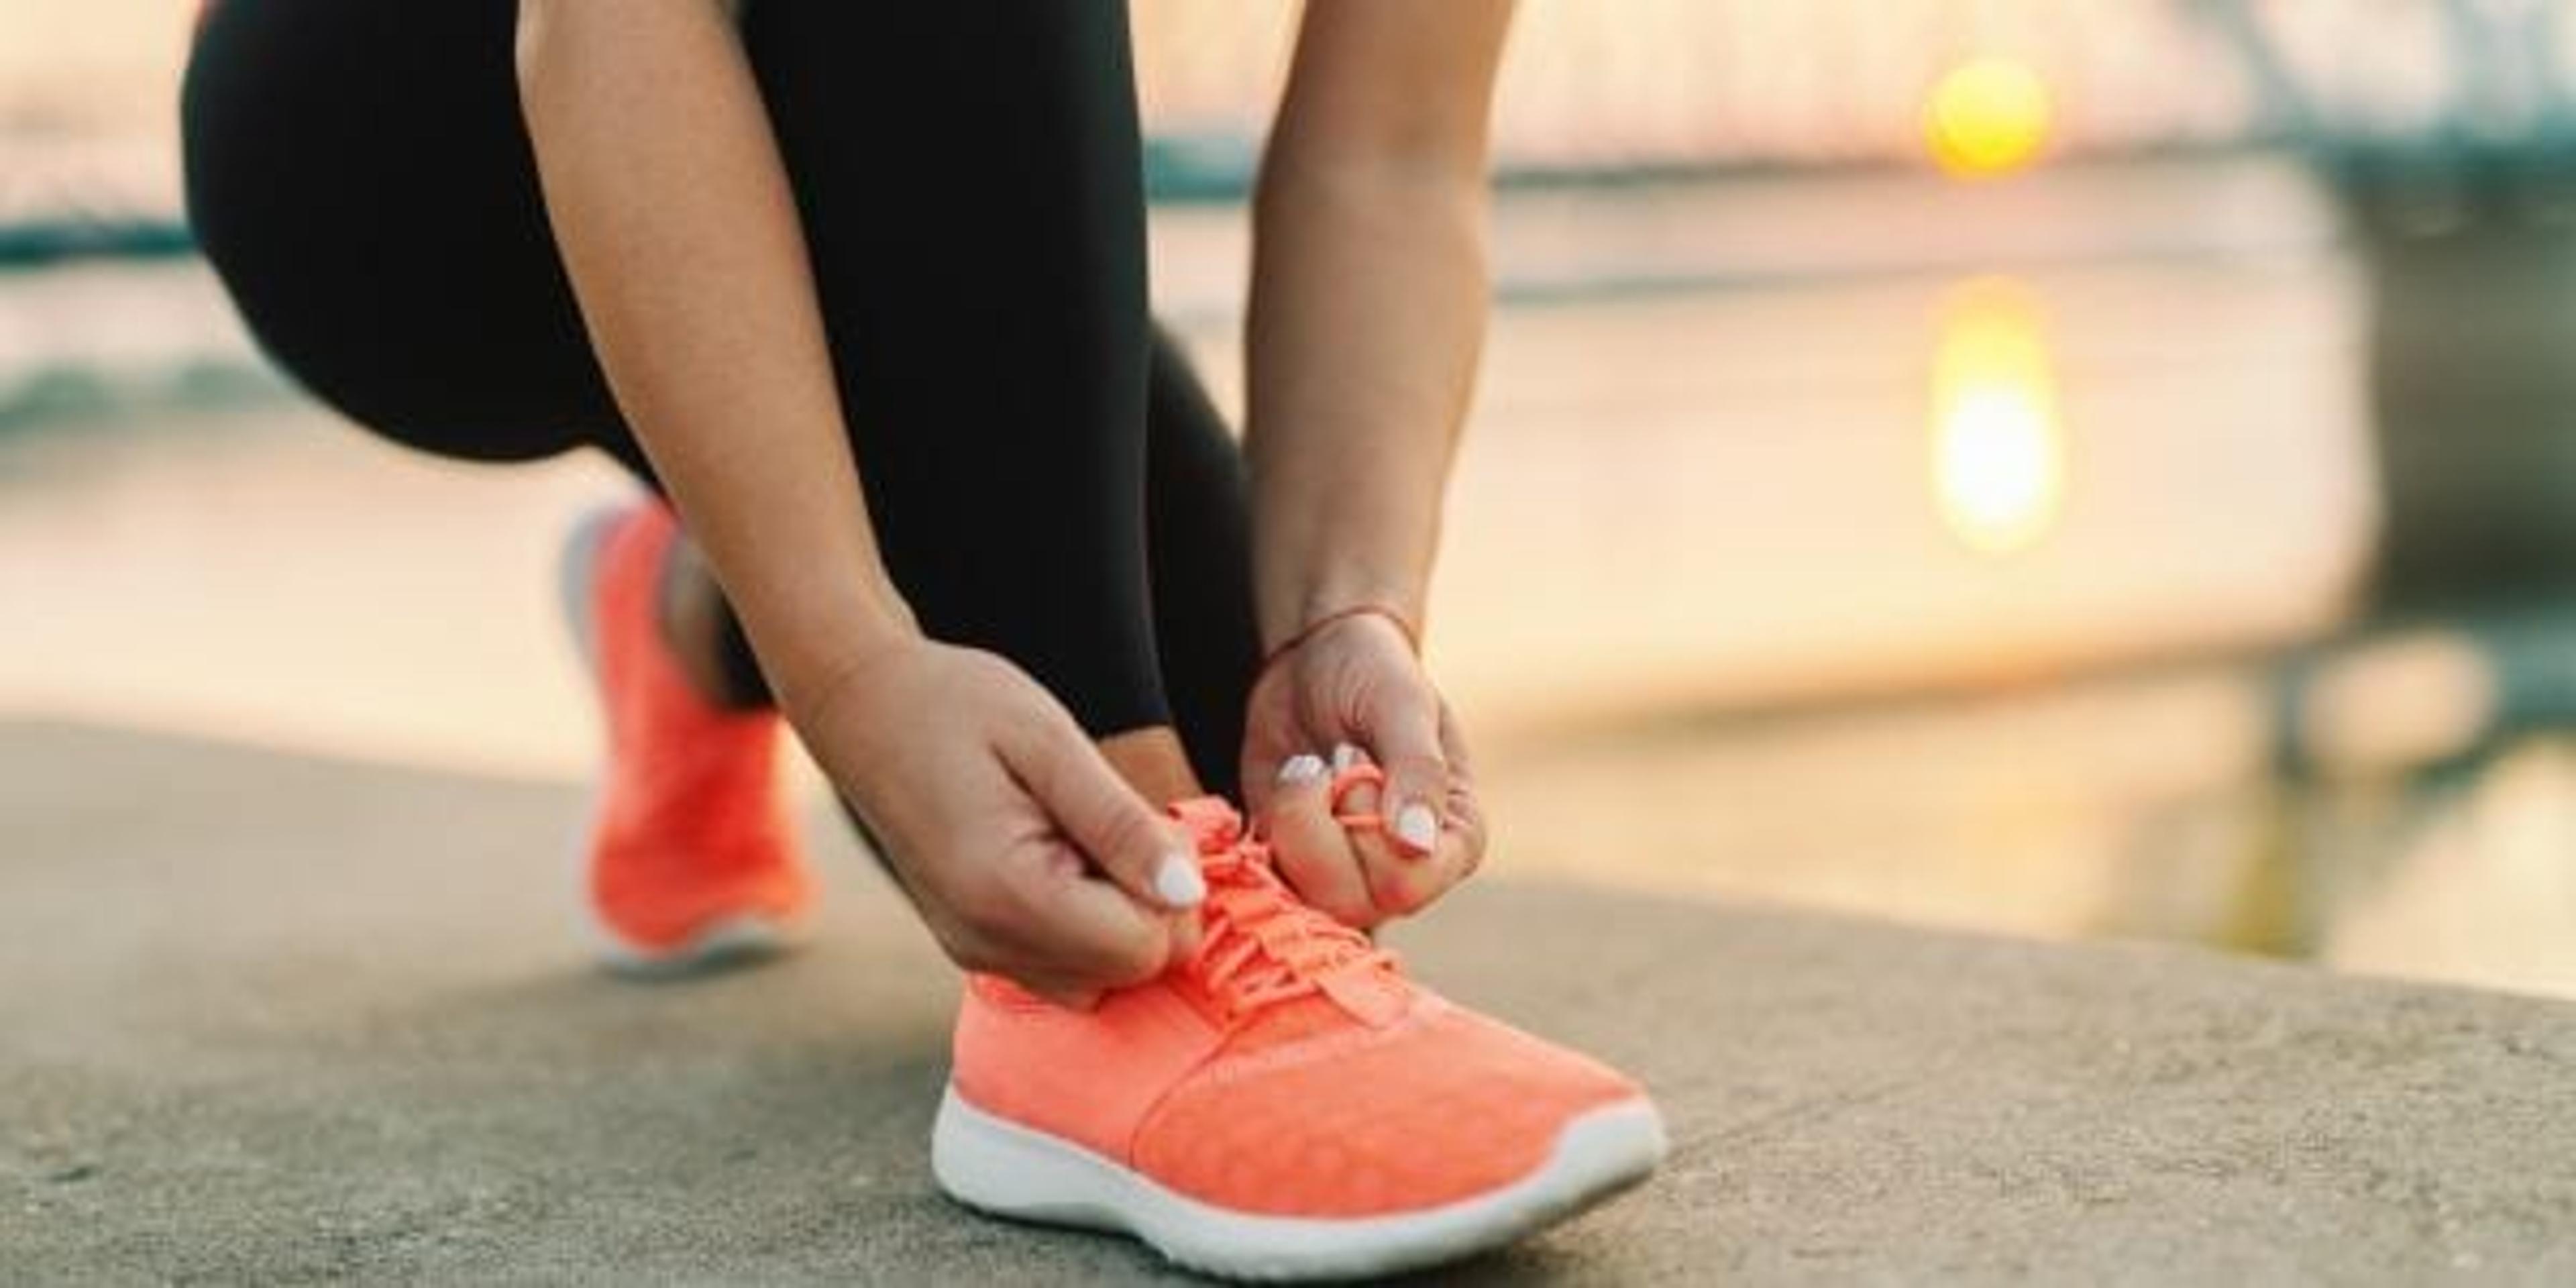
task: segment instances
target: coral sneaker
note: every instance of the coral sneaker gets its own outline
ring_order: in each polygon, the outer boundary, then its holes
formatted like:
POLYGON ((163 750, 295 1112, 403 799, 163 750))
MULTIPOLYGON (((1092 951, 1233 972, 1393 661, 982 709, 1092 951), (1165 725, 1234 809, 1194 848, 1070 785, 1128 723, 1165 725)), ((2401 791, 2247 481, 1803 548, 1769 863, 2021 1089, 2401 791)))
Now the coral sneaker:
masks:
POLYGON ((780 719, 773 711, 724 711, 696 694, 668 650, 659 625, 659 597, 678 522, 664 503, 649 499, 594 516, 577 528, 566 546, 563 581, 565 612, 600 693, 607 739, 605 774, 587 848, 584 906, 602 956, 612 969, 641 974, 679 973, 774 952, 786 945, 813 901, 813 884, 795 842, 776 774, 780 719))
POLYGON ((1056 1008, 992 976, 970 976, 956 1032, 953 1073, 934 1125, 933 1168, 942 1188, 964 1204, 1001 1216, 1133 1233, 1179 1264, 1226 1277, 1281 1280, 1378 1274, 1444 1262, 1513 1241, 1644 1179, 1667 1148, 1660 1116, 1637 1086, 1605 1067, 1456 1006, 1406 978, 1390 955, 1295 898, 1226 804, 1209 798, 1173 808, 1195 830, 1207 885, 1204 946, 1191 963, 1150 984, 1112 994, 1089 1014, 1056 1008))

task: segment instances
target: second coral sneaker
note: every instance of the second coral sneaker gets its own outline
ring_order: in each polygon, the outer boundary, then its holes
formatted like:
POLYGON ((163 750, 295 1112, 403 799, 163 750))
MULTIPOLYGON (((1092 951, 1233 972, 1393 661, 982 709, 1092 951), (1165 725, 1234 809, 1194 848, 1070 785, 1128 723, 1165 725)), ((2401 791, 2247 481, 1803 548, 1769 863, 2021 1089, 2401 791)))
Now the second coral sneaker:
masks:
POLYGON ((680 973, 774 952, 790 942, 813 901, 813 884, 795 841, 776 771, 781 719, 772 711, 732 711, 717 707, 694 691, 663 638, 659 607, 669 555, 678 536, 676 517, 656 498, 594 516, 575 530, 564 555, 564 609, 599 692, 608 739, 604 778, 585 856, 585 909, 602 957, 611 968, 638 974, 680 973))
POLYGON ((1207 886, 1203 947, 1190 964, 1154 983, 1111 994, 1091 1013, 1056 1008, 995 977, 971 976, 956 1029, 953 1073, 934 1125, 933 1168, 941 1187, 964 1204, 1003 1216, 1133 1233, 1179 1264, 1226 1277, 1282 1280, 1372 1275, 1444 1262, 1514 1241, 1644 1179, 1667 1149, 1660 1116, 1638 1086, 1608 1068, 1453 1004, 1408 979, 1388 953, 1296 899, 1224 802, 1203 799, 1173 808, 1196 834, 1207 886))

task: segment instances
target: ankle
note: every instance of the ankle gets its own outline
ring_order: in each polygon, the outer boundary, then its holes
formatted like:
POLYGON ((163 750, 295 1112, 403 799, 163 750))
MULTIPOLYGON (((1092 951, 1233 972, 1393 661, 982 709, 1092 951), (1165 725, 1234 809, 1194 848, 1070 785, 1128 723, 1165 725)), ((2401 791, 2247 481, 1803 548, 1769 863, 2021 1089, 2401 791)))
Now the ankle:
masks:
POLYGON ((1100 740, 1097 745, 1112 767, 1148 801, 1158 806, 1203 795, 1204 790, 1192 770, 1176 730, 1168 726, 1154 726, 1118 733, 1100 740))
POLYGON ((704 560, 684 534, 672 542, 663 571, 660 594, 657 598, 659 633, 693 692, 712 705, 733 710, 762 705, 764 694, 743 693, 727 657, 732 613, 704 560))

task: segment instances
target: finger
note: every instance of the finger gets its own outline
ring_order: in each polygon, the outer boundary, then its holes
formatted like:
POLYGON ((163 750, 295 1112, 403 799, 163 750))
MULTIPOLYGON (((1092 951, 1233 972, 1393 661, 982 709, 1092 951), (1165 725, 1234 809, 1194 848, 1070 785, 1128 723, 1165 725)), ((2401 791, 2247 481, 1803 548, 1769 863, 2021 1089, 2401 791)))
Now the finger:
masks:
POLYGON ((1487 845, 1487 834, 1485 821, 1471 794, 1453 787, 1445 814, 1439 844, 1429 861, 1453 872, 1452 881, 1463 879, 1481 867, 1487 845))
MULTIPOLYGON (((1139 932, 1113 903, 1101 918, 1078 902, 1036 913, 1037 928, 1011 932, 1002 964, 982 968, 1005 974, 1031 992, 1061 1006, 1085 1011, 1095 1005, 1106 991, 1137 985, 1184 964, 1197 954, 1204 934, 1196 913, 1164 914, 1159 920, 1159 938, 1152 927, 1139 932)), ((1082 881, 1095 892, 1105 889, 1095 878, 1082 881)))
POLYGON ((1402 860, 1392 865, 1372 863, 1369 869, 1374 897, 1390 915, 1411 915, 1430 905, 1471 876, 1481 862, 1486 844, 1485 823, 1466 779, 1453 775, 1438 845, 1431 856, 1402 860))
POLYGON ((1080 1011, 1089 1011, 1096 1007, 1101 997, 1101 990, 1076 983, 1049 973, 1025 970, 1012 976, 1012 981, 1029 993, 1059 1007, 1080 1011))
POLYGON ((1458 868, 1435 855, 1363 862, 1370 883, 1371 899, 1384 918, 1392 919, 1412 916, 1430 906, 1458 882, 1458 868))
POLYGON ((1379 920, 1359 860, 1341 823, 1334 816, 1327 763, 1323 758, 1308 754, 1289 758, 1275 781, 1261 823, 1280 873, 1305 902, 1342 922, 1365 927, 1379 920))
POLYGON ((1000 746, 1007 767, 1072 844, 1128 896, 1161 911, 1193 909, 1204 898, 1205 886, 1191 847, 1183 842, 1178 826, 1153 809, 1116 772, 1069 719, 1047 721, 1000 746))
POLYGON ((1354 847, 1360 852, 1362 872, 1368 883, 1370 900, 1382 918, 1408 917, 1431 904, 1456 881, 1457 869, 1437 854, 1426 856, 1405 855, 1399 858, 1394 845, 1374 833, 1355 839, 1354 847))
POLYGON ((1417 912, 1470 877, 1482 863, 1488 842, 1487 823, 1477 799, 1471 761, 1461 732, 1444 702, 1440 714, 1440 738, 1449 768, 1447 797, 1441 808, 1441 828, 1436 848, 1428 858, 1407 865, 1418 879, 1400 884, 1379 894, 1381 904, 1406 903, 1403 912, 1417 912))
POLYGON ((1386 787, 1378 810, 1385 823, 1384 830, 1398 852, 1417 857, 1431 855, 1439 845, 1442 812, 1449 795, 1449 768, 1442 744, 1438 702, 1424 685, 1404 685, 1382 696, 1370 712, 1369 749, 1386 773, 1386 787))
POLYGON ((1359 866, 1377 920, 1410 914, 1429 904, 1456 881, 1457 870, 1455 864, 1442 862, 1439 855, 1419 856, 1401 852, 1388 835, 1379 811, 1385 779, 1384 772, 1360 757, 1350 770, 1335 776, 1329 789, 1335 817, 1359 866))
POLYGON ((1385 775, 1358 747, 1348 743, 1337 743, 1333 750, 1326 785, 1327 801, 1334 814, 1346 824, 1374 828, 1378 823, 1376 810, 1385 775))
POLYGON ((1437 847, 1429 859, 1413 865, 1424 877, 1418 886, 1387 898, 1414 898, 1410 911, 1418 911, 1473 875, 1482 862, 1489 840, 1487 823, 1477 798, 1471 762, 1462 734, 1445 703, 1440 715, 1440 736, 1449 767, 1448 794, 1442 808, 1442 825, 1437 847))
POLYGON ((1381 811, 1386 775, 1363 757, 1357 758, 1351 769, 1335 777, 1330 788, 1334 816, 1357 863, 1374 912, 1372 922, 1409 914, 1430 903, 1446 885, 1443 869, 1434 860, 1403 853, 1388 835, 1381 811))
POLYGON ((1169 920, 1179 915, 1153 912, 1089 870, 1083 857, 1059 836, 1024 836, 988 861, 956 875, 936 905, 935 931, 952 959, 967 970, 1002 975, 1059 1001, 1152 977, 1169 961, 1169 920))
POLYGON ((1204 928, 1197 912, 1170 913, 1167 930, 1170 943, 1166 966, 1178 967, 1186 964, 1197 956, 1204 940, 1204 928))
POLYGON ((1440 736, 1450 769, 1449 794, 1443 813, 1443 845, 1455 844, 1460 864, 1460 879, 1473 874, 1481 866, 1491 840, 1490 827, 1479 800, 1471 755, 1463 732, 1452 710, 1443 702, 1440 723, 1440 736))
POLYGON ((1172 962, 1172 915, 1148 911, 1114 885, 1050 865, 1018 871, 1008 925, 998 928, 1029 972, 1060 988, 1098 990, 1128 987, 1159 976, 1172 962))

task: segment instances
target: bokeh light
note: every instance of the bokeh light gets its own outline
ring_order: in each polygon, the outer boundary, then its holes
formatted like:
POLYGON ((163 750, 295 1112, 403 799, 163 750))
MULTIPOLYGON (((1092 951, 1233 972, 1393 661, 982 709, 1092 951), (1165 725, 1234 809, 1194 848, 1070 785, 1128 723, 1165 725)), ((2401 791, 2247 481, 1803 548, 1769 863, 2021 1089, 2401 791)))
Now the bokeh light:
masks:
POLYGON ((1956 65, 1938 79, 1927 100, 1924 115, 1926 142, 1935 163, 1954 176, 1972 178, 2005 175, 2028 165, 2048 142, 2053 122, 2053 103, 2047 86, 2037 72, 2025 63, 2006 57, 1983 56, 1956 65))
POLYGON ((1968 283, 1953 294, 1943 316, 1935 361, 1931 406, 1932 466, 1935 499, 1946 526, 1959 541, 1982 554, 2005 554, 2032 546, 2048 532, 2062 507, 2065 482, 2064 430, 2039 307, 2026 288, 2008 280, 1990 279, 1968 283))

